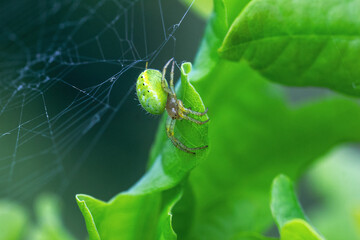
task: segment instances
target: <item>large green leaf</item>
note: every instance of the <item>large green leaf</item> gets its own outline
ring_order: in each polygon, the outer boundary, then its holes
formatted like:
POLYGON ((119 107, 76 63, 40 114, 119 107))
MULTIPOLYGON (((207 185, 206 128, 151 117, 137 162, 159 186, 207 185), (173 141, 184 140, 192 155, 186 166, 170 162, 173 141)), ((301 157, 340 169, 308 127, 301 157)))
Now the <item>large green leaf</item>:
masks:
POLYGON ((299 1, 277 0, 253 0, 238 16, 232 25, 219 51, 222 57, 233 60, 247 59, 251 66, 273 81, 288 85, 303 86, 321 86, 330 88, 334 90, 358 96, 360 95, 360 71, 358 57, 360 53, 360 19, 358 15, 360 11, 360 0, 303 0, 299 1))
POLYGON ((268 189, 273 178, 281 171, 295 178, 310 163, 325 153, 334 146, 344 141, 360 141, 360 131, 357 126, 360 120, 360 110, 357 104, 348 99, 326 99, 294 107, 285 104, 277 88, 272 86, 244 64, 233 64, 219 60, 216 69, 208 76, 208 84, 200 84, 196 85, 209 107, 209 115, 212 120, 210 132, 209 132, 211 151, 207 160, 191 172, 189 186, 195 194, 195 216, 193 225, 188 239, 218 239, 225 235, 227 240, 233 234, 240 231, 263 231, 271 221, 271 216, 267 206, 268 189))
POLYGON ((183 210, 195 206, 192 222, 188 229, 177 227, 177 223, 187 221, 183 216, 192 216, 181 211, 179 219, 174 215, 175 229, 183 239, 231 239, 236 233, 244 231, 264 231, 271 222, 271 215, 267 205, 269 197, 268 190, 273 178, 282 171, 295 179, 310 163, 327 152, 334 146, 343 142, 360 140, 360 130, 357 126, 360 120, 360 107, 349 98, 338 97, 315 100, 314 102, 294 106, 287 104, 278 86, 271 84, 244 63, 233 63, 220 59, 216 53, 221 43, 221 33, 216 27, 226 29, 226 24, 221 25, 221 15, 216 12, 208 27, 191 75, 192 82, 209 108, 209 115, 212 120, 209 133, 211 152, 206 160, 191 172, 189 183, 183 199, 194 199, 184 204, 182 199, 179 203, 183 210), (187 197, 187 192, 191 192, 194 197, 187 197))
POLYGON ((107 240, 124 240, 128 239, 135 240, 165 239, 167 240, 176 239, 176 235, 172 228, 172 216, 171 211, 174 205, 182 195, 179 187, 171 190, 161 193, 153 193, 141 195, 134 195, 128 192, 122 193, 118 195, 108 202, 104 202, 82 194, 77 194, 76 199, 80 209, 84 216, 90 240, 98 239, 107 240))
POLYGON ((293 184, 289 178, 283 175, 280 175, 274 179, 271 190, 271 208, 272 214, 280 230, 281 240, 322 240, 323 238, 309 225, 305 219, 305 216, 302 210, 295 194, 293 184))

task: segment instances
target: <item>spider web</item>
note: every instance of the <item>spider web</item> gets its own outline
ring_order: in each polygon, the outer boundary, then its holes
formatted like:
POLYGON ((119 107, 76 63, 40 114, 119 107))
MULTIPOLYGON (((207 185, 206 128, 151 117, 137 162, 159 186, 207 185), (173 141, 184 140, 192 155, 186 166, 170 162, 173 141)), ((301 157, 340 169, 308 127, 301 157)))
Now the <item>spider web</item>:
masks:
POLYGON ((169 42, 175 50, 175 41, 174 34, 186 16, 189 9, 185 9, 175 22, 164 22, 162 1, 128 0, 106 0, 94 1, 70 0, 24 1, 7 1, 0 4, 0 95, 0 196, 20 198, 30 196, 56 177, 61 176, 60 188, 65 188, 71 181, 72 177, 84 163, 107 127, 129 96, 133 96, 136 77, 148 61, 150 66, 169 42), (72 155, 77 156, 77 160, 66 169, 64 162, 72 155), (149 31, 149 26, 156 24, 157 32, 149 31), (86 137, 95 126, 97 131, 88 138, 86 137), (153 15, 146 14, 149 10, 153 15))

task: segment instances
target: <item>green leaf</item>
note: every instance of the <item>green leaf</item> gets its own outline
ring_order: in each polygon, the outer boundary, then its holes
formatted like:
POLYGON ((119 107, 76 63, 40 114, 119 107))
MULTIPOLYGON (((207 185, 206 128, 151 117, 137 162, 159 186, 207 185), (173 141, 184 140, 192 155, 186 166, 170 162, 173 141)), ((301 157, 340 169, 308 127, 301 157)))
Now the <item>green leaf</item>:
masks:
POLYGON ((345 93, 360 96, 360 71, 358 60, 360 53, 360 20, 358 16, 360 9, 360 0, 308 0, 298 1, 276 0, 253 0, 237 17, 227 34, 219 51, 220 55, 224 58, 237 61, 244 57, 251 66, 272 81, 294 86, 321 86, 345 93))
POLYGON ((280 230, 281 240, 319 240, 323 239, 306 221, 305 216, 302 210, 295 194, 293 184, 289 178, 284 175, 279 175, 274 179, 271 190, 271 208, 272 214, 280 230))
POLYGON ((83 194, 79 194, 75 197, 85 220, 90 240, 99 239, 109 239, 113 240, 120 239, 144 240, 151 239, 176 239, 176 235, 171 226, 172 220, 171 210, 181 196, 181 191, 179 187, 162 193, 155 193, 140 195, 134 195, 128 192, 122 193, 118 195, 108 202, 104 202, 83 194))
MULTIPOLYGON (((242 10, 250 1, 251 0, 240 0, 242 1, 234 0, 214 0, 214 12, 212 18, 209 22, 209 26, 216 35, 218 39, 222 40, 236 17, 242 10)), ((208 32, 205 36, 205 40, 207 38, 208 32)))
POLYGON ((270 225, 271 217, 267 204, 269 197, 268 192, 272 179, 281 171, 295 178, 307 165, 329 151, 332 147, 345 141, 360 141, 360 130, 357 126, 360 120, 360 110, 358 104, 346 98, 325 99, 297 106, 287 105, 276 87, 269 84, 243 63, 237 64, 223 61, 219 61, 208 75, 194 84, 209 107, 209 115, 212 120, 209 141, 211 152, 206 160, 190 173, 190 186, 195 196, 195 212, 194 223, 187 239, 218 239, 222 236, 226 239, 236 232, 245 231, 263 231, 270 225))
POLYGON ((18 240, 23 239, 24 234, 28 225, 28 215, 26 211, 20 206, 9 201, 3 200, 0 203, 0 239, 13 240, 18 240))
POLYGON ((295 219, 286 223, 281 229, 281 240, 323 240, 324 238, 319 235, 307 222, 301 219, 295 219))
MULTIPOLYGON (((216 53, 221 43, 215 24, 219 24, 219 28, 226 29, 225 23, 220 26, 221 21, 214 21, 221 15, 216 12, 208 27, 191 75, 192 82, 209 108, 211 123, 209 134, 209 144, 211 151, 207 159, 193 170, 189 177, 188 189, 184 194, 183 199, 189 199, 186 192, 193 192, 193 201, 187 203, 179 202, 183 208, 194 206, 191 229, 179 228, 178 234, 180 239, 229 239, 236 233, 244 231, 264 232, 271 224, 271 214, 268 207, 269 194, 268 190, 274 177, 281 172, 295 178, 312 162, 340 143, 360 140, 360 130, 357 126, 360 120, 360 108, 352 99, 339 96, 315 100, 311 103, 305 103, 294 105, 288 104, 279 87, 268 82, 244 62, 234 63, 219 59, 216 53)), ((187 213, 180 216, 174 215, 174 228, 178 229, 176 223, 190 221, 187 213)))
POLYGON ((42 195, 36 199, 35 209, 37 220, 36 224, 32 227, 28 233, 28 239, 35 240, 46 240, 50 239, 55 240, 73 240, 75 239, 66 229, 62 222, 61 217, 60 200, 54 195, 46 194, 42 195))
POLYGON ((301 219, 305 220, 305 216, 295 194, 293 184, 289 178, 284 175, 280 175, 274 179, 271 190, 271 208, 272 214, 277 224, 280 229, 288 222, 294 219, 301 219))
POLYGON ((233 238, 232 236, 231 240, 274 240, 278 238, 273 238, 265 237, 257 233, 246 232, 242 232, 244 233, 236 234, 233 238))

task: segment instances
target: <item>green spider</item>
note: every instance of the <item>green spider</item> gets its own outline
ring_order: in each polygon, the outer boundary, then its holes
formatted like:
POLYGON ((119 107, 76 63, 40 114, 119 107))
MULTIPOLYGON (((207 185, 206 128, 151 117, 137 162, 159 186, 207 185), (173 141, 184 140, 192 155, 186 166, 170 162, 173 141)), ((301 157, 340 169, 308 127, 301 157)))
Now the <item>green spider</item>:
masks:
POLYGON ((210 120, 201 121, 188 116, 190 114, 197 116, 202 116, 207 113, 208 109, 203 112, 198 112, 194 111, 189 108, 185 108, 181 100, 177 98, 174 86, 174 59, 172 58, 164 65, 162 75, 160 71, 153 69, 147 69, 138 76, 136 87, 137 95, 140 103, 145 110, 150 113, 156 115, 162 114, 166 108, 166 110, 169 116, 166 122, 166 129, 167 135, 175 147, 188 153, 195 154, 193 151, 203 149, 208 147, 207 145, 194 148, 189 148, 177 139, 174 135, 174 129, 176 120, 181 120, 183 119, 188 120, 197 124, 204 124, 210 120), (165 78, 167 66, 172 62, 172 66, 170 74, 170 88, 165 78))

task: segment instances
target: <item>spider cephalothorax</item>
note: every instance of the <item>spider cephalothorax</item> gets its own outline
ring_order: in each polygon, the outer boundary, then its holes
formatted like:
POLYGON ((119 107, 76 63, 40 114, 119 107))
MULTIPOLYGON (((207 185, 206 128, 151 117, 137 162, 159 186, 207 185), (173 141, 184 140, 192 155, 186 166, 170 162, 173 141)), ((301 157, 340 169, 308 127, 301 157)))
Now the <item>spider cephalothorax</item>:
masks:
POLYGON ((195 150, 203 149, 208 147, 207 145, 202 147, 190 148, 179 141, 174 135, 174 129, 176 120, 180 120, 183 119, 188 120, 197 124, 204 124, 210 120, 202 121, 190 117, 189 115, 202 116, 207 113, 207 109, 203 112, 198 112, 194 111, 189 108, 185 108, 181 100, 177 98, 174 86, 174 61, 172 57, 164 66, 162 75, 160 71, 152 69, 147 69, 139 75, 136 86, 138 99, 145 110, 152 114, 162 114, 166 108, 166 110, 169 116, 166 122, 166 129, 167 135, 175 146, 181 150, 190 153, 195 154, 195 150), (165 78, 167 66, 172 62, 172 66, 170 74, 170 88, 165 78))

